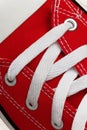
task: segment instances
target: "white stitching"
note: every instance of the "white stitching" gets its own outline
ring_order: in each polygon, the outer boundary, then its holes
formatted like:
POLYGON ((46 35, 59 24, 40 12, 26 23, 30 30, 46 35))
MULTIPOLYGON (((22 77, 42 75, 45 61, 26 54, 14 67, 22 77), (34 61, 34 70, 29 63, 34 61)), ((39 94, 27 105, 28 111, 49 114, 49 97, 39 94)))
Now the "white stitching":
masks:
POLYGON ((86 19, 82 16, 82 11, 78 10, 78 8, 76 9, 69 0, 67 0, 67 3, 66 0, 64 0, 68 6, 69 7, 70 7, 75 10, 77 17, 87 28, 87 23, 86 19))
MULTIPOLYGON (((64 110, 72 118, 74 118, 75 112, 72 111, 66 104, 64 110)), ((45 95, 52 100, 52 97, 51 96, 53 96, 53 94, 52 93, 50 93, 50 91, 46 87, 44 87, 46 89, 46 91, 44 90, 41 91, 44 92, 45 95), (47 94, 50 93, 51 94, 51 96, 47 94), (47 93, 47 92, 49 92, 47 93)), ((30 77, 29 77, 24 72, 22 72, 23 75, 26 76, 27 79, 31 80, 32 77, 31 76, 34 76, 32 74, 30 74, 30 77), (31 78, 30 77, 31 77, 31 78)), ((31 73, 33 73, 33 71, 30 68, 27 67, 28 68, 27 71, 29 75, 28 69, 29 69, 29 71, 31 70, 31 73)), ((29 117, 26 116, 26 114, 24 112, 23 113, 26 117, 30 119, 29 117)), ((47 84, 48 86, 52 90, 52 88, 47 84)), ((22 110, 19 111, 22 112, 24 109, 22 108, 22 110)), ((73 108, 70 104, 68 105, 73 108)), ((35 125, 37 125, 37 123, 34 123, 35 125)), ((17 109, 19 109, 17 105, 17 109)), ((38 128, 41 128, 40 126, 38 128)), ((14 100, 15 102, 17 102, 14 100)), ((21 106, 18 104, 19 106, 21 106)), ((12 97, 9 97, 12 98, 12 97)), ((15 104, 12 104, 15 105, 15 104)), ((7 94, 6 95, 7 96, 7 94)), ((31 120, 31 121, 33 121, 31 120)), ((87 129, 87 128, 86 129, 87 129)))
MULTIPOLYGON (((51 96, 53 96, 53 93, 51 92, 47 88, 48 88, 52 90, 52 88, 47 84, 44 85, 45 90, 42 90, 50 98, 52 99, 52 97, 51 96), (51 94, 51 96, 47 94, 50 93, 51 94), (46 88, 46 85, 47 85, 47 88, 46 88), (47 93, 47 92, 49 92, 47 93), (46 91, 45 91, 46 90, 46 91)), ((66 104, 65 106, 68 110, 72 112, 72 114, 76 114, 70 110, 66 104)), ((26 76, 27 79, 31 80, 30 77, 29 77, 25 74, 24 73, 21 73, 24 74, 24 76, 26 76)), ((72 107, 72 108, 74 108, 72 107)), ((70 104, 69 105, 70 105, 70 104)), ((65 111, 66 111, 66 110, 65 111)))
POLYGON ((75 13, 77 13, 77 9, 73 6, 69 0, 64 0, 64 1, 69 8, 75 13))
MULTIPOLYGON (((29 80, 31 79, 29 78, 28 78, 29 80)), ((46 93, 43 89, 42 91, 44 91, 46 93)), ((48 93, 47 95, 49 96, 48 93)), ((73 117, 72 114, 71 116, 73 117)), ((23 72, 22 74, 24 74, 23 72)), ((85 69, 85 68, 84 67, 84 69, 85 69)), ((46 87, 46 89, 47 89, 47 88, 46 87)), ((69 110, 69 109, 68 108, 68 110, 69 110)), ((70 111, 71 111, 71 110, 70 109, 70 111)), ((67 112, 67 111, 66 110, 66 112, 67 112)), ((70 113, 69 114, 70 116, 70 113)))
MULTIPOLYGON (((45 95, 47 92, 51 94, 52 97, 54 95, 47 89, 46 88, 46 84, 48 89, 49 88, 52 92, 53 91, 51 87, 47 84, 46 83, 44 89, 45 87, 46 91, 44 90, 46 92, 45 95)), ((21 73, 29 80, 31 80, 30 77, 29 77, 23 72, 21 73)), ((65 104, 65 106, 69 111, 68 106, 67 108, 65 104)), ((72 111, 71 109, 71 112, 73 115, 72 111)), ((49 96, 48 93, 47 95, 49 96)), ((32 70, 31 72, 33 72, 32 70)), ((27 68, 28 68, 28 67, 27 66, 27 68)), ((30 69, 29 68, 29 70, 30 70, 30 69)), ((31 76, 32 76, 32 75, 31 74, 31 76)), ((42 89, 42 91, 43 91, 43 90, 42 89)), ((70 105, 70 104, 69 103, 69 105, 70 105)))
MULTIPOLYGON (((29 114, 23 108, 21 108, 21 106, 19 107, 18 103, 17 102, 16 103, 11 99, 11 96, 8 96, 6 91, 6 93, 5 92, 3 92, 3 95, 8 99, 10 103, 12 103, 14 107, 15 105, 16 109, 18 109, 22 114, 25 115, 31 122, 33 122, 37 127, 43 130, 46 130, 47 129, 42 126, 43 125, 36 121, 36 119, 32 118, 32 116, 29 114)), ((4 91, 4 90, 3 90, 4 91)))
POLYGON ((58 13, 65 15, 69 17, 74 18, 74 15, 70 15, 70 14, 63 11, 59 11, 58 13))
MULTIPOLYGON (((46 85, 47 85, 48 88, 50 88, 52 90, 52 88, 47 84, 44 85, 44 87, 46 89, 46 91, 44 90, 41 91, 44 92, 48 97, 52 99, 52 97, 51 96, 53 96, 53 93, 50 92, 50 91, 46 88, 46 85), (51 94, 51 96, 47 94, 50 93, 51 94), (49 92, 47 93, 47 92, 49 92)), ((28 75, 25 74, 25 73, 22 73, 27 79, 31 80, 30 77, 28 77, 28 75)), ((76 114, 70 110, 67 105, 64 106, 67 108, 69 111, 72 112, 72 114, 76 114)), ((66 111, 66 110, 64 109, 66 111)), ((69 104, 70 105, 70 104, 69 104)))
MULTIPOLYGON (((0 82, 1 86, 0 84, 0 88, 2 89, 4 95, 8 100, 9 98, 9 100, 19 111, 29 119, 32 121, 30 122, 33 122, 36 126, 42 130, 46 130, 46 128, 33 117, 22 108, 24 107, 22 107, 9 95, 6 90, 5 91, 2 85, 2 82, 0 82)), ((1 75, 1 71, 0 74, 0 78, 2 78, 1 75)))
POLYGON ((69 0, 64 0, 64 1, 71 10, 74 11, 79 14, 81 12, 78 12, 78 8, 76 9, 69 0))
POLYGON ((60 6, 59 11, 64 11, 62 12, 69 13, 70 15, 73 14, 71 15, 76 15, 76 13, 74 13, 65 9, 61 7, 60 6))
MULTIPOLYGON (((81 68, 80 69, 80 72, 81 70, 84 74, 84 70, 86 74, 87 72, 84 66, 82 66, 84 65, 80 63, 77 67, 81 68)), ((65 47, 63 42, 60 38, 60 41, 62 41, 62 44, 65 49, 66 50, 67 50, 66 52, 68 52, 68 50, 67 49, 66 47, 65 47)), ((70 51, 72 50, 69 45, 67 41, 67 45, 69 46, 67 46, 70 51)), ((66 39, 63 37, 65 40, 66 43, 66 39)), ((60 16, 57 17, 58 19, 59 17, 60 16)), ((84 23, 83 20, 82 23, 84 23)), ((54 19, 55 19, 55 17, 53 18, 54 19)), ((57 15, 59 15, 58 13, 57 15)), ((66 1, 67 0, 65 0, 65 1, 66 1)), ((54 4, 54 6, 55 6, 55 5, 54 4)), ((54 14, 54 16, 55 16, 55 15, 54 14)), ((56 20, 54 20, 54 21, 55 21, 56 20)), ((69 108, 68 109, 69 111, 69 108)), ((71 112, 71 109, 70 110, 71 112)), ((70 113, 69 112, 69 114, 70 114, 70 113)), ((73 112, 73 114, 74 114, 74 113, 73 112)), ((87 129, 87 128, 86 127, 86 129, 87 129)))
MULTIPOLYGON (((30 81, 31 79, 27 76, 26 75, 23 71, 22 74, 28 78, 30 81)), ((49 96, 46 91, 43 90, 42 91, 47 95, 48 95, 49 99, 51 96, 49 96)), ((72 113, 71 109, 69 109, 65 104, 65 106, 73 115, 73 111, 72 113)), ((31 68, 30 70, 27 66, 28 69, 26 69, 24 70, 29 74, 28 70, 29 69, 30 72, 31 68)), ((48 86, 52 91, 52 89, 48 84, 48 86)), ((7 63, 11 63, 9 62, 3 62, 6 64, 7 63)), ((54 95, 51 93, 50 92, 50 91, 47 92, 50 93, 51 95, 54 95)), ((72 117, 70 113, 68 113, 72 118, 73 116, 72 117)), ((68 112, 67 111, 67 110, 64 109, 64 111, 68 112)), ((31 76, 33 76, 31 74, 29 75, 31 76)), ((31 71, 32 74, 33 71, 31 71)), ((6 67, 7 67, 7 66, 6 65, 6 67)), ((70 105, 70 104, 69 103, 69 105, 70 105)))
MULTIPOLYGON (((62 41, 62 43, 64 47, 64 49, 65 47, 68 53, 72 51, 72 50, 67 41, 64 36, 63 38, 62 36, 62 38, 65 42, 68 48, 68 49, 66 47, 62 41), (69 51, 67 50, 69 49, 69 51)), ((83 75, 87 73, 84 73, 84 66, 81 66, 82 63, 79 63, 77 67, 79 67, 79 68, 83 75)))

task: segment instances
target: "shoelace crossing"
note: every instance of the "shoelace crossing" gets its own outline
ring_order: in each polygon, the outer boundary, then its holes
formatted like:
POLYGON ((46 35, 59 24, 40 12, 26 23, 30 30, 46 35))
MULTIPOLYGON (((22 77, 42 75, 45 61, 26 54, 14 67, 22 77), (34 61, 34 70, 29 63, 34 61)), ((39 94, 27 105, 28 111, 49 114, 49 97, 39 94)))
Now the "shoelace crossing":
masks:
MULTIPOLYGON (((54 89, 55 93, 53 98, 52 109, 52 125, 54 128, 59 130, 62 129, 63 125, 62 119, 63 111, 65 103, 67 97, 72 95, 86 88, 87 86, 87 75, 81 77, 76 80, 78 73, 73 67, 78 63, 84 59, 87 58, 87 45, 82 46, 72 52, 58 61, 56 63, 55 61, 62 51, 60 47, 56 41, 60 38, 68 31, 74 31, 77 27, 77 22, 72 19, 66 19, 64 23, 60 24, 60 25, 55 27, 48 32, 33 44, 28 48, 14 60, 10 66, 6 75, 5 76, 5 81, 8 86, 14 86, 16 83, 16 77, 25 66, 29 63, 38 55, 43 51, 46 49, 47 49, 35 71, 33 78, 31 82, 30 88, 29 88, 26 100, 26 104, 28 108, 32 110, 36 110, 38 107, 38 102, 43 85, 46 81, 50 80, 64 73, 64 74, 57 87, 54 89)), ((87 95, 86 95, 79 106, 73 122, 72 129, 73 130, 84 130, 87 119, 87 112, 86 108, 87 100, 87 95), (83 113, 82 108, 84 108, 85 113, 82 117, 83 113), (83 117, 83 119, 80 118, 83 117), (79 122, 78 120, 79 118, 79 122)))

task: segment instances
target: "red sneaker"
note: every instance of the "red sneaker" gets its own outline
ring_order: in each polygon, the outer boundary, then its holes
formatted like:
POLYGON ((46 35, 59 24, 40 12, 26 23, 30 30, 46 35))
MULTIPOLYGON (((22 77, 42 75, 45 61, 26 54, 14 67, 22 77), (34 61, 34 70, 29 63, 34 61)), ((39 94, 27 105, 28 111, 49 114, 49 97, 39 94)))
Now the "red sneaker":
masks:
POLYGON ((81 1, 82 4, 77 1, 67 0, 56 0, 54 1, 48 0, 37 12, 28 19, 15 31, 5 40, 1 43, 0 52, 0 88, 1 106, 1 110, 14 122, 13 125, 16 124, 15 129, 25 130, 29 129, 34 130, 40 130, 38 129, 47 130, 55 130, 53 129, 61 130, 59 129, 66 130, 82 130, 87 129, 86 123, 87 119, 87 109, 86 111, 87 99, 86 91, 87 83, 87 48, 86 39, 87 25, 86 4, 81 1), (51 20, 51 11, 52 13, 52 23, 51 20), (51 24, 53 28, 51 30, 51 24))

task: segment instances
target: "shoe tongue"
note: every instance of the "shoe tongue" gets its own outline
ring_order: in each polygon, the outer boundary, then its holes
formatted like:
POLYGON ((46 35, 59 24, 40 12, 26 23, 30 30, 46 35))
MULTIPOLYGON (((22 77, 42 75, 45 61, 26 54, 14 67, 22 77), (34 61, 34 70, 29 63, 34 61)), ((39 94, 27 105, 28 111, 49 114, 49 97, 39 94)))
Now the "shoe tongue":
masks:
MULTIPOLYGON (((55 1, 57 0, 54 0, 53 8, 51 9, 53 9, 52 20, 52 25, 53 27, 60 24, 66 20, 67 18, 71 18, 75 20, 76 20, 77 24, 78 24, 78 28, 74 31, 70 32, 69 31, 60 39, 59 39, 58 43, 59 43, 64 53, 67 54, 79 47, 83 45, 87 44, 87 40, 86 36, 87 30, 87 16, 85 11, 79 6, 78 5, 74 0, 73 1, 69 0, 61 0, 57 2, 55 1)), ((81 75, 87 74, 87 59, 84 60, 80 63, 77 65, 76 66, 76 67, 78 71, 81 75)))

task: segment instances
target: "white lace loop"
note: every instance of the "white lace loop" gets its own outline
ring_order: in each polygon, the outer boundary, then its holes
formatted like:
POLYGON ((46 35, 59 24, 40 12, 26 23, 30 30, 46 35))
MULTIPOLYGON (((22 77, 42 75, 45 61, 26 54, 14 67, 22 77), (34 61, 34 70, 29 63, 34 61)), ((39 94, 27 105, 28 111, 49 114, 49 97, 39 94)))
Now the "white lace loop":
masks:
POLYGON ((72 129, 73 130, 85 130, 85 125, 87 121, 87 93, 82 100, 78 108, 73 122, 72 129))
POLYGON ((48 74, 47 79, 48 80, 50 80, 54 78, 55 77, 56 77, 65 72, 81 61, 86 58, 87 58, 87 45, 83 45, 85 46, 82 46, 77 49, 73 51, 69 54, 67 55, 59 61, 55 63, 54 64, 48 74))
MULTIPOLYGON (((7 73, 5 77, 5 81, 8 86, 12 86, 15 85, 16 81, 15 79, 16 77, 23 68, 29 63, 38 55, 43 51, 46 49, 47 49, 38 66, 37 67, 37 68, 32 79, 28 92, 26 100, 26 104, 28 108, 32 110, 36 110, 38 106, 38 102, 43 85, 47 80, 50 80, 64 73, 64 74, 58 85, 56 89, 54 89, 55 93, 54 94, 52 106, 52 124, 54 128, 59 130, 62 129, 63 125, 62 118, 65 102, 68 96, 72 95, 86 88, 87 82, 87 75, 83 76, 80 78, 75 80, 75 79, 78 75, 77 71, 76 70, 71 67, 73 67, 78 63, 84 59, 87 58, 87 45, 80 47, 69 54, 55 63, 56 58, 60 55, 61 51, 62 51, 60 47, 56 41, 65 34, 68 30, 72 31, 76 29, 78 27, 77 26, 76 22, 72 19, 67 19, 66 21, 58 26, 55 27, 48 32, 33 44, 28 48, 13 61, 9 68, 7 73)), ((74 122, 78 119, 78 118, 80 114, 83 119, 82 115, 80 107, 78 108, 79 112, 77 112, 74 122)), ((83 122, 82 120, 82 128, 81 130, 85 130, 83 128, 84 125, 85 127, 85 122, 87 119, 86 117, 83 122)), ((76 130, 79 130, 75 125, 75 123, 73 123, 72 130, 74 130, 75 126, 77 129, 76 130)), ((85 103, 83 99, 84 105, 86 105, 86 101, 85 103)), ((77 122, 78 124, 79 126, 79 122, 77 122)), ((81 105, 82 106, 83 102, 81 105)))
MULTIPOLYGON (((63 112, 64 108, 65 102, 68 96, 70 96, 86 88, 87 88, 87 75, 81 77, 75 80, 74 79, 78 76, 78 72, 74 69, 71 69, 65 73, 59 83, 56 89, 54 89, 55 91, 54 98, 53 96, 52 112, 52 123, 53 127, 57 129, 58 130, 60 130, 60 126, 62 126, 64 125, 61 125, 63 112), (84 86, 86 87, 81 87, 84 86), (79 87, 80 85, 80 89, 79 87), (74 88, 74 92, 73 90, 74 88)), ((72 130, 83 130, 85 129, 85 125, 87 120, 87 111, 86 107, 87 103, 87 94, 83 99, 77 110, 74 121, 72 126, 72 130), (83 111, 84 109, 84 113, 83 111)), ((62 127, 61 128, 62 130, 62 127)))
POLYGON ((60 54, 61 50, 57 43, 55 43, 49 47, 44 55, 41 60, 34 74, 31 85, 30 84, 30 88, 27 95, 27 101, 26 99, 27 106, 31 109, 32 109, 30 105, 28 104, 32 103, 33 107, 33 108, 37 108, 34 106, 37 106, 39 97, 40 95, 40 91, 41 93, 42 87, 43 85, 46 80, 48 73, 52 66, 59 54, 60 54), (33 96, 32 94, 33 92, 33 96))
POLYGON ((71 28, 73 28, 73 25, 71 21, 71 23, 69 22, 65 22, 61 24, 60 25, 55 27, 48 32, 42 37, 34 43, 21 54, 14 60, 10 66, 8 71, 7 74, 9 80, 11 81, 11 80, 13 81, 23 68, 29 63, 38 55, 47 48, 55 42, 62 36, 71 28))
POLYGON ((68 71, 64 74, 57 87, 53 98, 52 111, 52 122, 54 122, 58 128, 57 129, 59 130, 59 126, 61 125, 62 120, 62 116, 63 112, 66 99, 68 95, 69 90, 73 81, 77 76, 79 74, 74 70, 72 69, 68 71))
MULTIPOLYGON (((27 105, 31 110, 31 106, 29 106, 29 103, 32 103, 32 105, 35 109, 36 107, 34 106, 37 106, 39 97, 40 97, 40 95, 43 85, 48 79, 49 77, 48 78, 50 71, 51 73, 51 71, 54 66, 55 72, 54 70, 52 74, 50 75, 52 76, 51 79, 52 79, 60 75, 66 71, 67 70, 68 70, 75 65, 80 61, 85 58, 87 57, 87 45, 85 45, 79 48, 63 58, 59 61, 56 63, 54 63, 59 54, 60 54, 61 50, 57 43, 54 44, 48 48, 48 49, 42 58, 35 72, 32 80, 31 83, 27 96, 27 101, 26 99, 27 105), (57 65, 55 70, 55 64, 57 64, 58 62, 58 67, 57 65), (76 60, 77 58, 77 62, 76 60), (53 52, 55 53, 52 53, 53 52)), ((72 79, 74 75, 73 75, 71 79, 72 81, 72 79)), ((67 74, 68 75, 70 76, 71 75, 67 74)), ((68 90, 67 90, 68 92, 70 91, 68 90)), ((67 96, 68 95, 64 96, 67 97, 67 96)), ((69 83, 68 84, 69 86, 69 83)))

